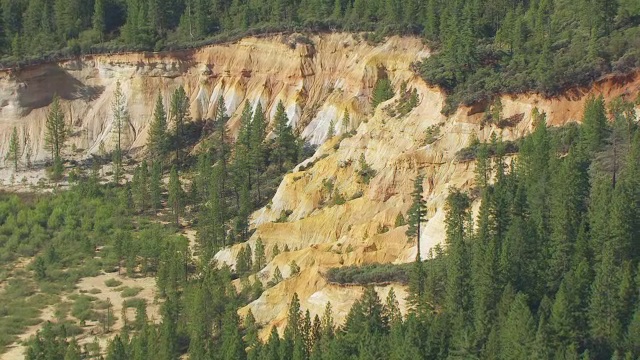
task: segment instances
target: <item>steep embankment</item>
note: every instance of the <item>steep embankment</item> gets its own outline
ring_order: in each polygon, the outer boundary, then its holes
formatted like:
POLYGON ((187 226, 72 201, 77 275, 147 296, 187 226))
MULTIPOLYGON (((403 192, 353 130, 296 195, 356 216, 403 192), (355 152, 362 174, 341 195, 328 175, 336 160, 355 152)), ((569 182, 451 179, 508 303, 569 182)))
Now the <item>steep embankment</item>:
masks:
MULTIPOLYGON (((283 180, 270 206, 255 212, 253 219, 256 231, 249 243, 253 248, 259 236, 269 249, 277 243, 281 250, 286 243, 293 251, 279 255, 258 275, 263 281, 271 277, 276 266, 288 277, 289 263, 293 260, 303 269, 301 273, 264 292, 263 296, 242 311, 251 310, 259 322, 283 327, 286 319, 286 305, 293 291, 298 293, 303 309, 309 309, 313 315, 321 312, 325 302, 331 299, 337 321, 342 321, 359 292, 330 284, 320 275, 330 267, 374 262, 409 262, 415 258, 417 247, 405 237, 406 226, 393 229, 398 212, 405 214, 409 207, 413 181, 419 172, 425 175, 424 195, 428 203, 428 222, 422 229, 421 251, 423 259, 432 247, 443 242, 445 234, 445 214, 444 203, 450 187, 469 189, 474 183, 474 163, 456 161, 455 153, 467 145, 473 135, 486 142, 494 132, 506 140, 518 139, 533 129, 531 112, 535 107, 548 114, 548 124, 555 126, 580 119, 585 99, 591 94, 603 94, 607 100, 620 95, 635 97, 640 89, 640 76, 605 79, 590 89, 575 89, 560 98, 545 99, 537 95, 503 96, 504 117, 515 119, 515 123, 503 129, 482 125, 483 109, 463 108, 447 119, 440 114, 443 103, 443 95, 415 76, 393 76, 396 89, 404 79, 419 92, 420 104, 405 117, 391 118, 383 108, 394 102, 395 98, 380 106, 372 117, 358 126, 356 135, 342 140, 337 137, 323 144, 311 161, 314 165, 304 171, 304 164, 283 180), (355 193, 362 192, 361 197, 336 206, 321 206, 328 196, 324 182, 331 179, 335 188, 348 199, 355 193), (362 153, 377 173, 368 186, 358 182, 358 159, 362 153), (283 211, 292 212, 286 223, 272 223, 283 211), (426 137, 435 128, 439 129, 427 144, 426 137), (392 230, 386 232, 379 231, 386 227, 392 230)), ((231 263, 240 246, 217 254, 220 260, 231 263)))
POLYGON ((385 66, 390 74, 402 73, 403 78, 409 76, 409 64, 427 55, 427 51, 417 38, 394 38, 378 46, 371 46, 349 35, 335 34, 311 38, 314 44, 305 44, 309 41, 297 35, 245 39, 235 43, 173 53, 87 56, 74 61, 41 65, 19 71, 0 72, 0 153, 6 153, 11 128, 16 125, 21 135, 24 131, 29 137, 36 159, 44 159, 48 154, 43 149, 45 115, 54 93, 60 95, 69 120, 74 129, 68 151, 74 144, 80 154, 96 153, 102 141, 108 151, 113 145, 111 104, 116 82, 120 80, 130 114, 130 125, 127 142, 128 147, 135 149, 145 145, 147 128, 151 119, 156 97, 160 91, 167 106, 171 92, 180 85, 184 86, 191 101, 191 114, 194 119, 214 118, 218 97, 223 96, 234 125, 245 101, 262 102, 269 114, 273 114, 279 100, 284 101, 289 119, 315 144, 324 140, 329 120, 340 118, 345 109, 350 110, 356 126, 369 110, 368 99, 380 66, 385 66))
MULTIPOLYGON (((213 46, 187 52, 151 55, 137 54, 89 57, 73 62, 45 65, 0 77, 0 154, 6 150, 10 128, 15 125, 27 131, 40 160, 47 155, 42 151, 44 114, 54 92, 61 94, 72 116, 75 132, 72 141, 83 154, 97 152, 102 141, 110 148, 111 98, 117 79, 122 83, 131 116, 129 145, 133 150, 144 146, 155 97, 160 90, 165 100, 176 86, 184 85, 191 100, 193 118, 213 118, 217 98, 222 94, 232 116, 231 127, 235 126, 243 103, 261 101, 272 115, 278 101, 282 100, 292 121, 311 142, 321 145, 316 154, 285 177, 271 203, 252 215, 252 225, 256 230, 248 243, 254 248, 259 237, 266 245, 269 262, 257 277, 266 284, 278 266, 286 280, 264 292, 260 298, 241 310, 244 315, 250 308, 261 325, 284 325, 287 303, 294 291, 298 293, 303 310, 309 309, 313 315, 322 311, 327 301, 332 301, 337 322, 342 320, 362 289, 329 285, 322 275, 329 267, 374 262, 408 262, 415 258, 417 247, 404 236, 406 227, 394 228, 396 216, 407 211, 414 179, 419 171, 425 175, 425 197, 429 203, 428 220, 422 230, 422 256, 444 239, 444 201, 451 186, 468 189, 473 184, 474 164, 457 162, 454 155, 475 135, 483 141, 496 132, 507 140, 521 137, 532 129, 531 111, 535 106, 547 114, 550 125, 560 125, 580 118, 587 94, 603 94, 608 99, 624 94, 636 96, 640 87, 640 75, 606 79, 588 89, 572 90, 561 98, 545 99, 537 95, 505 96, 503 116, 517 120, 504 129, 481 125, 484 108, 461 108, 448 119, 440 114, 445 98, 439 90, 430 87, 411 71, 411 64, 430 53, 418 38, 393 38, 372 47, 349 33, 310 37, 313 45, 297 43, 295 35, 246 39, 234 44, 213 46), (397 91, 403 81, 418 91, 419 105, 405 116, 391 117, 385 107, 393 107, 398 95, 371 112, 369 101, 372 88, 383 67, 397 91), (358 181, 359 160, 362 154, 377 174, 368 184, 358 181), (332 119, 336 124, 337 136, 324 142, 332 119), (272 247, 277 244, 281 250, 286 245, 292 250, 272 258, 272 247), (294 260, 302 269, 298 275, 290 276, 289 265, 294 260), (347 200, 343 205, 329 205, 338 192, 347 200), (347 109, 353 121, 344 128, 340 121, 347 109), (285 222, 274 222, 284 212, 290 214, 285 222), (340 137, 346 130, 355 130, 353 137, 340 137)), ((218 260, 233 265, 241 244, 216 254, 218 260)), ((405 291, 396 286, 400 298, 405 291)), ((383 297, 389 287, 380 288, 383 297)))

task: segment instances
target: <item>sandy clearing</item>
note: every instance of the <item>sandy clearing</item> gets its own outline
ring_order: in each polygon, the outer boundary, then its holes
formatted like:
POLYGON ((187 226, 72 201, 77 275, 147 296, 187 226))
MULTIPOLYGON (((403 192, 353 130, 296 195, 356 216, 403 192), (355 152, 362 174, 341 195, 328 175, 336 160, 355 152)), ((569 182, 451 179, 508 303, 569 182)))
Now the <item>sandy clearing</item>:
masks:
MULTIPOLYGON (((81 279, 73 292, 60 300, 73 302, 67 298, 72 294, 86 294, 103 301, 109 300, 112 304, 112 312, 117 319, 111 328, 111 332, 104 334, 99 322, 89 321, 83 328, 83 333, 76 338, 81 345, 94 342, 96 336, 103 350, 109 342, 119 332, 123 325, 122 313, 123 301, 128 298, 122 297, 120 290, 116 290, 126 286, 131 288, 138 287, 143 289, 134 297, 147 299, 147 313, 150 320, 157 323, 161 320, 160 311, 160 305, 156 300, 156 291, 155 278, 150 277, 142 278, 130 278, 116 274, 109 274, 105 273, 100 275, 81 279), (111 288, 105 285, 105 281, 113 278, 123 283, 119 286, 111 288), (101 292, 96 294, 89 293, 93 289, 97 289, 101 292)), ((55 306, 48 306, 42 310, 40 318, 43 322, 28 328, 19 338, 16 342, 8 347, 8 351, 0 356, 1 360, 23 360, 26 347, 24 343, 40 329, 45 321, 55 321, 55 306)), ((135 309, 128 309, 127 317, 130 322, 135 316, 135 309)))
POLYGON ((25 358, 24 353, 26 349, 25 342, 35 335, 42 326, 46 321, 52 321, 54 318, 54 306, 50 305, 42 310, 40 318, 43 321, 39 324, 29 327, 23 334, 19 335, 18 340, 13 344, 8 347, 8 351, 1 355, 0 354, 0 359, 9 360, 21 360, 25 358))

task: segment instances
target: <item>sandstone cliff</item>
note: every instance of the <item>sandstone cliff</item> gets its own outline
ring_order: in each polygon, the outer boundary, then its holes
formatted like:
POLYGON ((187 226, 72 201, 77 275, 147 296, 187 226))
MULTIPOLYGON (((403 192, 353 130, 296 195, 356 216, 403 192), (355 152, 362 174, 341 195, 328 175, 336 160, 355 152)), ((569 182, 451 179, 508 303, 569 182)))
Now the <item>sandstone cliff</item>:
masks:
MULTIPOLYGON (((411 71, 411 64, 430 54, 419 39, 394 37, 379 45, 370 45, 350 34, 311 36, 310 42, 297 41, 295 35, 245 39, 236 43, 170 54, 130 54, 88 57, 73 61, 0 74, 0 153, 6 153, 10 128, 16 126, 29 135, 38 160, 48 155, 42 150, 44 115, 54 93, 61 94, 74 128, 72 141, 81 157, 98 151, 101 142, 111 148, 111 100, 116 81, 121 81, 131 115, 128 145, 133 150, 143 149, 155 99, 159 91, 166 100, 174 88, 183 84, 192 100, 191 111, 194 119, 213 118, 217 100, 222 94, 232 117, 231 128, 235 127, 244 102, 255 104, 260 100, 271 115, 281 99, 292 122, 310 142, 321 145, 316 154, 285 177, 271 203, 253 214, 252 225, 256 230, 249 242, 253 247, 259 237, 265 243, 270 260, 272 245, 287 246, 292 250, 277 256, 256 276, 266 284, 277 265, 286 279, 268 290, 257 300, 241 310, 244 315, 250 308, 267 333, 269 325, 284 326, 288 301, 295 291, 300 297, 303 310, 309 309, 313 315, 321 313, 327 301, 331 301, 339 323, 362 289, 332 286, 321 276, 327 269, 335 266, 376 262, 408 262, 416 257, 416 244, 406 241, 405 227, 393 228, 396 216, 407 211, 414 180, 419 171, 425 175, 425 196, 429 204, 428 221, 422 229, 422 256, 444 239, 444 201, 450 187, 471 188, 474 176, 474 164, 456 161, 455 153, 467 145, 472 135, 486 141, 494 132, 506 139, 520 138, 532 129, 531 113, 534 106, 547 113, 549 124, 553 126, 580 119, 584 102, 588 94, 602 94, 608 99, 621 95, 636 95, 640 88, 640 75, 605 79, 588 89, 575 89, 558 98, 549 99, 533 94, 503 97, 504 116, 516 119, 512 125, 503 129, 481 125, 482 108, 462 108, 448 118, 440 114, 445 96, 438 90, 430 87, 411 71), (383 68, 397 90, 403 81, 418 92, 420 104, 405 116, 391 116, 385 108, 394 106, 397 97, 382 104, 373 112, 369 104, 370 92, 383 68), (357 174, 361 154, 377 174, 368 184, 361 182, 357 174), (353 121, 344 127, 336 126, 338 136, 325 139, 331 121, 337 124, 347 109, 353 121), (348 201, 341 205, 328 205, 337 191, 348 201), (288 264, 294 260, 301 268, 300 275, 290 276, 288 264), (287 222, 274 222, 284 212, 290 212, 287 222), (329 180, 336 190, 330 194, 325 185, 329 180), (352 130, 356 133, 343 139, 341 133, 352 130)), ((216 254, 217 260, 233 265, 240 244, 216 254)), ((401 298, 406 291, 395 285, 397 293, 401 298)), ((384 297, 389 286, 379 289, 384 297)))

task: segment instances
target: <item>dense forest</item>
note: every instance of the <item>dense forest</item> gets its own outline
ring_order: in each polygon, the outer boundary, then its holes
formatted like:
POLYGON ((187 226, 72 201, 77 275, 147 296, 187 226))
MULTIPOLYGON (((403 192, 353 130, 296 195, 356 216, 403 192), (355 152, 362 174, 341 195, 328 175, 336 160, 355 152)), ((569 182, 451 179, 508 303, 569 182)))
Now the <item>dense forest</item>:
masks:
POLYGON ((569 86, 586 84, 606 73, 626 73, 640 66, 640 3, 635 0, 457 0, 453 1, 433 0, 154 0, 1 0, 0 51, 6 65, 84 53, 132 50, 162 50, 188 47, 235 39, 246 35, 284 31, 367 31, 366 40, 376 42, 391 34, 421 35, 436 51, 435 55, 417 67, 427 81, 440 86, 450 94, 448 107, 443 111, 450 112, 459 104, 490 100, 495 93, 537 91, 552 95, 569 86))
MULTIPOLYGON (((403 315, 393 292, 383 301, 370 286, 352 308, 344 324, 334 324, 330 303, 321 317, 302 310, 297 294, 292 297, 283 335, 273 329, 266 342, 258 339, 259 325, 251 313, 240 319, 237 310, 283 279, 277 268, 266 285, 247 276, 263 268, 268 261, 263 243, 241 250, 235 269, 210 266, 211 255, 224 245, 247 238, 246 214, 260 204, 258 166, 277 174, 291 166, 299 155, 295 136, 282 117, 276 139, 263 140, 260 113, 246 109, 241 134, 233 152, 226 145, 224 130, 214 134, 217 146, 205 147, 197 161, 190 161, 169 145, 180 130, 160 131, 150 139, 155 175, 149 175, 146 162, 138 166, 132 181, 123 184, 121 178, 102 185, 96 171, 73 176, 76 184, 69 192, 22 201, 15 197, 0 201, 0 242, 5 256, 38 255, 30 266, 36 277, 26 284, 54 295, 82 274, 65 270, 79 263, 87 274, 101 268, 133 275, 154 274, 162 301, 162 321, 156 325, 147 318, 144 301, 135 301, 136 315, 109 344, 105 359, 176 359, 187 353, 190 359, 263 359, 267 360, 346 359, 637 359, 640 355, 640 172, 640 135, 634 103, 619 97, 609 103, 593 97, 586 102, 582 123, 549 130, 544 114, 534 110, 535 131, 517 143, 518 157, 507 161, 505 144, 496 136, 488 143, 473 142, 470 150, 476 160, 476 187, 467 193, 452 188, 446 202, 446 246, 432 249, 429 257, 400 268, 408 277, 394 279, 408 283, 411 308, 403 315), (153 223, 159 203, 167 203, 166 217, 180 226, 182 216, 199 224, 198 258, 193 258, 186 240, 153 223), (158 164, 173 164, 168 185, 158 184, 158 164), (185 214, 183 199, 199 210, 192 214, 185 214), (193 179, 186 193, 180 179, 185 177, 193 179), (474 219, 471 206, 477 199, 481 205, 474 219), (242 278, 239 291, 231 283, 232 278, 242 278), (228 182, 222 178, 225 165, 231 175, 228 182), (262 162, 243 161, 256 158, 261 153, 262 162), (100 245, 101 258, 93 256, 100 245)), ((46 324, 28 346, 27 359, 77 359, 99 357, 97 349, 79 345, 75 339, 78 329, 73 323, 46 324)), ((399 274, 388 269, 367 276, 376 266, 361 269, 357 281, 399 274)), ((425 201, 418 180, 412 209, 420 209, 425 201)), ((18 312, 4 319, 30 320, 17 306, 7 306, 4 311, 18 312)), ((13 281, 6 296, 16 296, 25 284, 13 281)), ((155 128, 163 129, 162 105, 156 110, 155 128)), ((407 215, 410 231, 419 221, 415 211, 407 215)), ((291 263, 291 276, 296 276, 297 265, 291 263)), ((217 128, 227 120, 221 115, 217 128)))

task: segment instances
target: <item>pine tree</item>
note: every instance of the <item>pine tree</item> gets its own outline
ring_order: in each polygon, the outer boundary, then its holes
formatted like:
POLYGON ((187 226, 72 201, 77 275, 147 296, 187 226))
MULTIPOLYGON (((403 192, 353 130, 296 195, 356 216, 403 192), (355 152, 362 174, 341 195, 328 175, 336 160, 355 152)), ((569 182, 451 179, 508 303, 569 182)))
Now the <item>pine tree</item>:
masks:
POLYGON ((501 358, 506 359, 520 359, 527 358, 532 349, 532 344, 535 337, 534 332, 535 323, 533 317, 527 304, 526 297, 522 294, 517 294, 510 308, 506 322, 502 330, 502 348, 503 350, 501 358))
POLYGON ((613 250, 609 244, 605 244, 603 251, 602 258, 596 269, 596 275, 592 285, 592 289, 589 307, 589 319, 590 335, 594 342, 604 352, 612 348, 617 345, 620 338, 622 329, 619 317, 618 318, 621 305, 618 295, 618 290, 620 286, 620 270, 615 261, 613 250))
POLYGON ((156 102, 154 113, 154 117, 149 130, 148 147, 150 155, 154 160, 159 161, 163 159, 166 154, 168 137, 167 139, 167 119, 165 109, 162 100, 161 94, 159 92, 156 102))
POLYGON ((254 183, 256 191, 256 202, 259 203, 262 201, 261 187, 262 188, 262 174, 264 170, 266 151, 264 143, 266 135, 266 129, 267 125, 265 115, 262 109, 262 105, 259 101, 253 115, 253 119, 251 123, 250 140, 250 155, 251 167, 253 174, 254 183))
POLYGON ((79 346, 76 340, 74 338, 70 341, 64 356, 64 360, 80 360, 82 359, 81 355, 81 351, 79 346))
POLYGON ((124 95, 122 91, 120 82, 117 80, 113 100, 111 105, 113 116, 113 132, 116 138, 116 145, 113 157, 114 175, 114 183, 118 184, 123 176, 122 161, 123 154, 122 145, 123 140, 129 120, 125 102, 124 95))
MULTIPOLYGON (((175 162, 179 168, 182 166, 182 154, 184 150, 185 142, 185 136, 184 132, 185 124, 190 121, 189 99, 187 96, 184 88, 181 86, 176 89, 172 95, 171 99, 169 117, 174 129, 172 136, 173 139, 172 146, 175 153, 175 162)), ((161 112, 156 113, 160 119, 161 116, 161 112)), ((160 128, 161 123, 157 126, 160 128)))
POLYGON ((599 151, 603 147, 608 136, 608 127, 604 99, 601 95, 599 98, 589 97, 585 103, 581 129, 581 140, 587 150, 592 153, 599 151))
POLYGON ((254 257, 255 259, 253 263, 253 271, 256 272, 260 271, 266 264, 266 261, 265 248, 263 244, 262 239, 259 237, 256 242, 255 249, 255 253, 254 257))
POLYGON ((65 115, 60 105, 60 98, 55 94, 47 116, 45 126, 46 127, 45 138, 45 148, 50 151, 53 159, 56 160, 61 160, 61 151, 67 139, 68 139, 69 131, 65 122, 65 115))
POLYGON ((175 219, 176 226, 179 227, 180 225, 180 218, 182 214, 184 205, 182 200, 183 196, 183 191, 177 169, 178 168, 174 165, 171 170, 170 174, 169 185, 169 189, 168 202, 175 219))
POLYGON ((265 346, 262 358, 266 360, 280 360, 279 350, 281 346, 280 343, 281 342, 277 330, 275 326, 271 327, 271 331, 269 339, 265 346))
POLYGON ((348 133, 350 131, 351 127, 351 123, 350 114, 348 110, 345 112, 341 122, 342 132, 344 134, 348 133))
POLYGON ((277 106, 274 122, 274 130, 275 136, 273 153, 275 158, 274 161, 278 166, 279 171, 282 171, 286 162, 295 160, 296 156, 296 152, 295 137, 292 128, 288 125, 289 120, 285 111, 284 105, 281 100, 277 106))
POLYGON ((228 169, 229 155, 231 151, 230 146, 230 141, 227 126, 227 122, 229 119, 224 99, 221 95, 217 103, 215 126, 217 132, 215 149, 216 155, 216 162, 219 162, 221 167, 221 176, 219 179, 221 186, 221 194, 224 194, 226 190, 227 174, 228 169))
POLYGON ((152 163, 151 177, 150 175, 149 187, 150 203, 154 211, 158 211, 162 206, 161 202, 162 198, 162 175, 161 164, 157 160, 152 163))
POLYGON ((242 360, 246 359, 245 344, 243 340, 242 335, 239 330, 239 319, 235 308, 230 308, 226 313, 224 318, 222 330, 222 343, 220 348, 220 352, 223 360, 242 360))
POLYGON ((122 341, 121 337, 117 334, 114 339, 109 343, 107 350, 107 355, 106 360, 127 360, 128 357, 125 346, 122 341))
POLYGON ((476 163, 476 171, 475 169, 476 177, 476 186, 481 190, 486 189, 489 183, 489 179, 491 175, 491 166, 489 156, 489 151, 487 143, 483 143, 478 146, 478 153, 476 163))
POLYGON ((134 176, 137 175, 137 182, 134 188, 134 197, 139 208, 143 212, 147 209, 148 205, 148 200, 150 196, 149 187, 149 176, 148 165, 145 159, 137 170, 134 176))
POLYGON ((106 29, 106 24, 105 7, 104 0, 95 0, 94 5, 94 11, 92 19, 93 30, 98 34, 100 38, 100 42, 104 42, 104 36, 106 29))
POLYGON ((202 287, 196 286, 191 295, 191 305, 189 309, 190 319, 190 331, 189 354, 189 359, 198 360, 203 360, 207 359, 206 355, 207 329, 208 325, 204 316, 206 303, 204 297, 205 296, 202 287))
POLYGON ((445 223, 446 229, 446 239, 448 246, 447 290, 446 307, 451 314, 457 314, 464 317, 465 312, 469 310, 469 298, 470 294, 469 287, 469 276, 468 272, 470 268, 469 252, 465 243, 466 231, 466 226, 468 215, 468 209, 470 205, 468 196, 460 192, 454 188, 447 198, 446 206, 447 216, 445 223))
POLYGON ((408 213, 409 220, 408 221, 409 227, 406 232, 406 235, 410 237, 416 237, 417 250, 416 261, 421 261, 420 236, 420 230, 422 223, 426 221, 426 212, 427 214, 426 202, 423 197, 423 184, 424 176, 420 175, 414 180, 414 189, 411 195, 413 201, 408 213))
MULTIPOLYGON (((158 358, 164 360, 171 360, 176 358, 177 352, 177 342, 178 338, 177 333, 178 322, 180 313, 178 294, 172 289, 167 295, 165 302, 162 305, 162 323, 159 329, 159 351, 158 358)), ((175 258, 175 254, 171 255, 175 258)))
POLYGON ((258 329, 255 318, 252 313, 250 309, 245 317, 243 326, 246 333, 245 340, 248 347, 247 360, 258 360, 262 347, 262 343, 258 336, 258 329))
POLYGON ((20 141, 19 143, 17 128, 14 126, 10 136, 9 143, 9 147, 8 152, 4 160, 8 160, 12 163, 14 172, 18 170, 18 164, 20 156, 20 141))
POLYGON ((387 76, 383 76, 378 78, 373 89, 372 94, 372 99, 371 104, 374 109, 381 103, 392 98, 394 94, 393 88, 390 81, 387 76))

